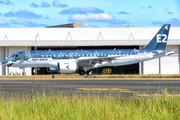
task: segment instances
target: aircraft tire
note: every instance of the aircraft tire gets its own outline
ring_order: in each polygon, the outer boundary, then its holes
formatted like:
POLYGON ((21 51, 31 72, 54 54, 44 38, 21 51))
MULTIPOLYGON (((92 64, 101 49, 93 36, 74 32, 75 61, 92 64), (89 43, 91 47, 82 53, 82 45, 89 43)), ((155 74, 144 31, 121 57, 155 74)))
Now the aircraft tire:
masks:
POLYGON ((85 73, 84 69, 83 71, 82 69, 79 73, 79 75, 84 75, 85 73))
POLYGON ((91 70, 90 69, 87 73, 87 75, 91 76, 92 74, 93 76, 93 71, 91 70))
POLYGON ((21 74, 24 76, 26 76, 26 73, 24 72, 21 74))

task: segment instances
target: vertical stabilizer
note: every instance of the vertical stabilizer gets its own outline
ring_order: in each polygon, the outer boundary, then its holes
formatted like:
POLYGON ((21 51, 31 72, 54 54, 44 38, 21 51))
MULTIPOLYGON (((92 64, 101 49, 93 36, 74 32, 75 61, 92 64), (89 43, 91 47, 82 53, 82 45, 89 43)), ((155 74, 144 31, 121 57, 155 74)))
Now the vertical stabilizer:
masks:
POLYGON ((168 40, 168 36, 170 28, 170 24, 164 24, 158 32, 154 37, 149 43, 144 50, 165 50, 166 49, 166 45, 168 40))

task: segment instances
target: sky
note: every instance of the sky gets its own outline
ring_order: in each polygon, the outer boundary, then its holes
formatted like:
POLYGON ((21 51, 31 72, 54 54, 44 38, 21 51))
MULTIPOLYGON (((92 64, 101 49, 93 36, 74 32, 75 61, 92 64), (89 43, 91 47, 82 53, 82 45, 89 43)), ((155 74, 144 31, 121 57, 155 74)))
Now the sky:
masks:
POLYGON ((84 0, 0 0, 0 27, 16 28, 27 27, 43 27, 63 24, 76 23, 83 23, 83 27, 123 27, 129 25, 133 25, 136 27, 159 27, 165 24, 171 24, 172 27, 180 27, 180 0, 88 0, 90 1, 84 0))

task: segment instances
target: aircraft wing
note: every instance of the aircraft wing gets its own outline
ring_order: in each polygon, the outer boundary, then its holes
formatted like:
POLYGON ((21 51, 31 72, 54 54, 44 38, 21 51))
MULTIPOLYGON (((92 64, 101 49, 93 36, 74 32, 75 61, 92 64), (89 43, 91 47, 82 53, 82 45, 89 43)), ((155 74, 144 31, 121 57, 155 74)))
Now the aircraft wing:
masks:
POLYGON ((117 57, 121 57, 118 55, 114 56, 110 56, 104 57, 82 57, 77 59, 78 65, 78 66, 82 66, 89 65, 90 66, 92 64, 101 63, 105 61, 110 62, 113 60, 116 60, 117 57))

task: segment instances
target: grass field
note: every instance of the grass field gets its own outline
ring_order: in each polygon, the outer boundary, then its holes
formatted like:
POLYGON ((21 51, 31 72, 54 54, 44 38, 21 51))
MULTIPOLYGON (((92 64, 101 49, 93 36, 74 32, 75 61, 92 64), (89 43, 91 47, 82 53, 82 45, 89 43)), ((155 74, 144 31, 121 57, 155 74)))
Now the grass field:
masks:
POLYGON ((0 119, 7 120, 17 120, 24 119, 33 120, 35 119, 46 120, 86 120, 141 120, 159 119, 166 120, 175 120, 180 119, 180 97, 167 97, 167 92, 163 92, 161 97, 156 96, 151 98, 137 97, 135 96, 131 98, 125 98, 120 95, 116 96, 109 94, 97 94, 89 95, 91 94, 82 95, 84 94, 67 95, 65 96, 60 93, 56 95, 52 94, 47 96, 46 94, 41 95, 37 94, 33 95, 27 95, 22 99, 17 99, 19 98, 7 100, 1 97, 0 102, 0 119))
MULTIPOLYGON (((135 74, 128 74, 126 75, 122 74, 106 75, 91 75, 93 76, 84 75, 82 76, 78 74, 54 74, 55 76, 55 78, 180 78, 180 74, 172 74, 168 75, 154 74, 143 75, 135 74)), ((52 78, 52 75, 39 75, 27 76, 14 75, 10 76, 0 76, 0 78, 28 78, 30 79, 35 78, 33 79, 38 78, 43 78, 48 79, 52 78)))

